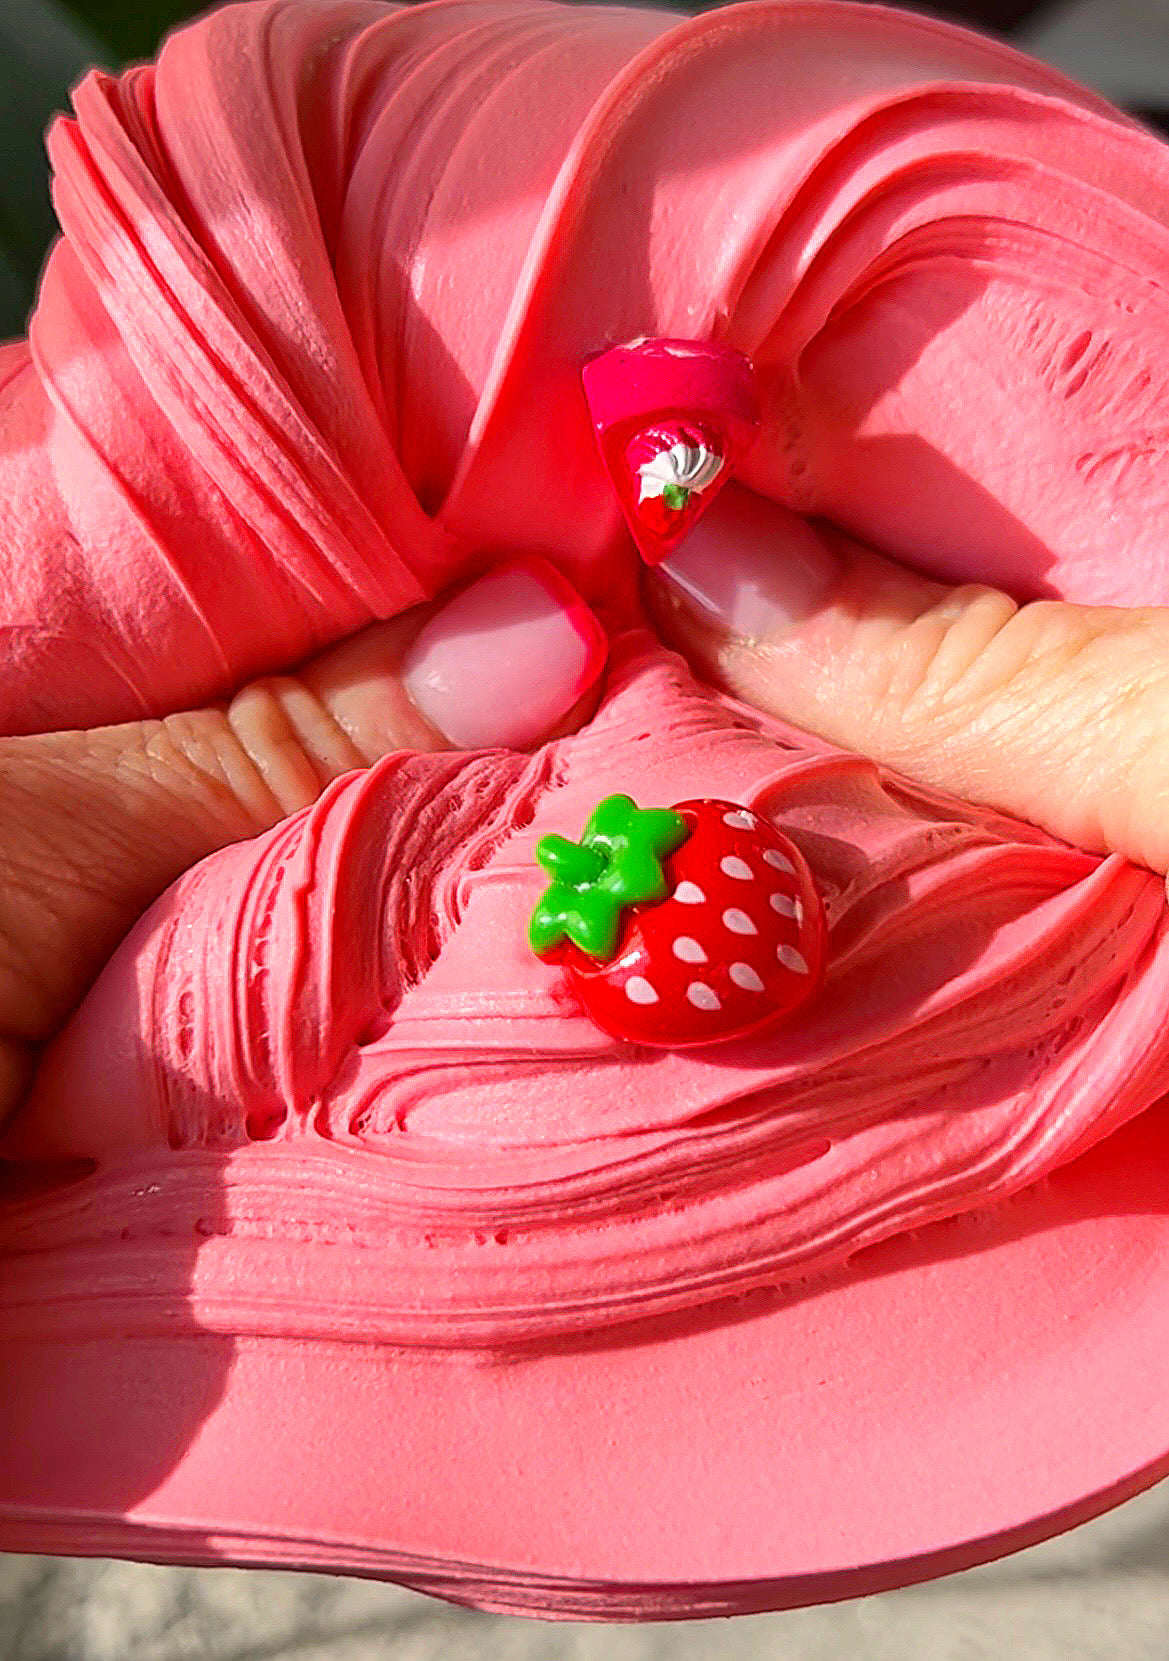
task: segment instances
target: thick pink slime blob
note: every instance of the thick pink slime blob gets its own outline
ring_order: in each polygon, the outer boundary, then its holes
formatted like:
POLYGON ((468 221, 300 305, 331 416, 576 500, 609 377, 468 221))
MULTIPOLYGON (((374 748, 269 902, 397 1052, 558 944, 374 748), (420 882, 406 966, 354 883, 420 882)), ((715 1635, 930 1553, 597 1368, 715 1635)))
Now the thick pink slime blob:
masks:
MULTIPOLYGON (((988 42, 922 19, 850 4, 757 4, 682 22, 660 13, 442 1, 403 11, 367 0, 268 0, 229 8, 171 38, 155 66, 85 81, 51 139, 61 228, 27 340, 0 352, 0 728, 19 733, 176 710, 429 597, 485 555, 551 557, 614 625, 613 675, 591 726, 531 756, 392 757, 256 842, 227 850, 180 880, 127 941, 48 1058, 9 1152, 94 1160, 90 1182, 4 1208, 0 1322, 22 1406, 0 1501, 9 1543, 133 1547, 127 1515, 159 1528, 142 1550, 191 1556, 194 1527, 224 1534, 235 1555, 280 1557, 294 1506, 247 1435, 265 1385, 293 1441, 316 1390, 333 1387, 380 1423, 424 1373, 449 1408, 412 1446, 455 1446, 454 1403, 511 1388, 544 1420, 588 1377, 583 1418, 559 1420, 563 1459, 611 1379, 640 1404, 614 1469, 636 1484, 638 1447, 711 1510, 750 1486, 769 1403, 743 1381, 795 1331, 812 1351, 816 1323, 766 1301, 811 1277, 835 1332, 868 1331, 890 1289, 867 1266, 926 1224, 992 1212, 1154 1104, 1169 1086, 1169 965, 1163 884, 1146 871, 1063 847, 1030 827, 927 794, 713 697, 638 630, 630 545, 596 451, 579 368, 606 345, 643 336, 725 340, 757 364, 765 421, 743 482, 943 576, 1104 603, 1169 600, 1164 554, 1169 163, 1159 142, 1053 74, 988 42), (593 1029, 523 944, 540 833, 578 831, 592 803, 613 789, 658 803, 717 793, 765 811, 802 846, 828 897, 832 960, 823 998, 806 1020, 770 1040, 710 1055, 633 1052, 593 1029), (644 1386, 698 1355, 701 1392, 742 1407, 740 1465, 680 1459, 644 1386), (111 1332, 161 1350, 168 1391, 151 1424, 113 1407, 111 1332), (62 1354, 98 1404, 106 1463, 67 1458, 62 1354), (169 1342, 202 1359, 184 1376, 169 1342), (219 1460, 183 1464, 194 1440, 219 1460)), ((942 1560, 976 1534, 1006 1538, 1125 1479, 1153 1454, 1136 1441, 1089 1471, 1055 1438, 1028 1486, 1009 1471, 969 1516, 923 1500, 917 1513, 784 1559, 754 1497, 720 1533, 619 1534, 616 1505, 580 1535, 505 1531, 496 1558, 452 1493, 427 1525, 388 1512, 390 1484, 334 1448, 340 1509, 312 1500, 293 1558, 378 1567, 501 1604, 509 1566, 543 1577, 543 1608, 576 1608, 564 1585, 632 1580, 700 1586, 788 1578, 838 1596, 850 1563, 942 1560), (458 1556, 499 1570, 492 1592, 434 1566, 458 1556)), ((815 1460, 784 1444, 794 1490, 816 1491, 815 1460)), ((287 1458, 303 1491, 315 1468, 299 1444, 287 1458)), ((672 1612, 648 1591, 630 1612, 672 1612)))

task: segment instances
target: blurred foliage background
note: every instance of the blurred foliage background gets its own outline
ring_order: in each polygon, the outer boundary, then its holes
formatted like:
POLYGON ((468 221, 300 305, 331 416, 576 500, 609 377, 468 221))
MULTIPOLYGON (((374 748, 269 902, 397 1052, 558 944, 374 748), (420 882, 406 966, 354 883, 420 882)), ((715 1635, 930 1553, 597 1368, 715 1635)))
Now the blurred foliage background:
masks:
MULTIPOLYGON (((121 59, 150 56, 165 30, 207 8, 206 0, 81 0, 63 0, 69 10, 94 32, 121 59)), ((1036 0, 921 0, 920 9, 962 17, 1002 32, 1035 9, 1036 0)), ((696 10, 705 8, 688 0, 652 0, 658 4, 675 5, 682 9, 696 10)), ((913 4, 915 0, 898 0, 902 4, 913 4)))
POLYGON ((103 41, 114 56, 122 61, 151 56, 163 34, 173 26, 207 8, 205 0, 197 4, 189 0, 66 0, 69 11, 103 41))

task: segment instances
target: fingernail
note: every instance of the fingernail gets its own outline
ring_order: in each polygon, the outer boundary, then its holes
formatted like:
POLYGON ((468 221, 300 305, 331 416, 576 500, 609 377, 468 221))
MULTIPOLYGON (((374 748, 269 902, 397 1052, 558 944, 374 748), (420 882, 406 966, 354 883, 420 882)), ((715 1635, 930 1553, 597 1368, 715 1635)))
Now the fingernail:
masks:
POLYGON ((556 569, 542 560, 524 558, 499 566, 466 588, 429 620, 402 661, 402 684, 421 715, 451 743, 459 748, 526 747, 547 735, 598 677, 606 657, 606 639, 600 624, 572 586, 556 569))
POLYGON ((691 604, 730 633, 748 641, 766 640, 798 624, 817 611, 840 571, 840 563, 817 532, 806 521, 777 504, 733 484, 728 486, 682 545, 658 570, 691 604))

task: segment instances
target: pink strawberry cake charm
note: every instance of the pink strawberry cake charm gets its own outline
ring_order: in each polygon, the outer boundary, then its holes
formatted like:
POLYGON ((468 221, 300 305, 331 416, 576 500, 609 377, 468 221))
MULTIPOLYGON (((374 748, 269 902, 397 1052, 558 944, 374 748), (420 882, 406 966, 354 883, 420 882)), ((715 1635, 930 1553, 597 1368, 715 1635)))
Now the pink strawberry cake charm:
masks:
POLYGON ((554 834, 540 839, 536 858, 552 880, 530 918, 529 941, 539 958, 564 968, 587 1013, 604 1031, 632 1043, 664 1048, 691 1047, 753 1036, 805 1005, 819 987, 824 959, 825 924, 822 901, 806 863, 796 846, 759 815, 731 801, 691 799, 669 808, 639 809, 628 795, 607 796, 593 812, 578 844, 554 834))
POLYGON ((601 454, 637 546, 647 564, 658 565, 685 538, 754 443, 761 423, 754 368, 744 355, 728 347, 678 340, 656 339, 617 346, 586 364, 581 375, 601 454))

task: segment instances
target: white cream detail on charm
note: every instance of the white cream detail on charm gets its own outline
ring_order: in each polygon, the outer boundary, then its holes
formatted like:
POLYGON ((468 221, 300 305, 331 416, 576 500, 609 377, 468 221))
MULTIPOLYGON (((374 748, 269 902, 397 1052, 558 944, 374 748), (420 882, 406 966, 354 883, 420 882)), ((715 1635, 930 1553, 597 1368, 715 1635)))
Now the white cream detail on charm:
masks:
POLYGON ((677 887, 673 896, 680 904, 693 905, 705 903, 706 896, 703 890, 692 881, 684 880, 677 887))
POLYGON ((721 1006, 721 1002, 716 992, 707 984, 695 981, 689 984, 686 995, 689 1001, 697 1008, 704 1011, 717 1011, 721 1006))
POLYGON ((791 946, 785 944, 779 947, 776 954, 779 962, 796 973, 809 974, 809 966, 801 953, 791 946))
POLYGON ((726 855, 720 861, 720 868, 726 876, 739 880, 752 880, 754 874, 748 864, 738 856, 732 855, 726 855))
POLYGON ((741 989, 756 992, 762 992, 764 983, 761 978, 753 967, 737 960, 730 965, 729 974, 731 981, 741 989))
POLYGON ((725 910, 722 914, 722 921, 725 927, 731 932, 743 936, 754 935, 758 933, 756 926, 748 914, 739 908, 732 907, 725 910))
POLYGON ((702 444, 692 445, 680 441, 660 452, 637 468, 640 484, 638 502, 661 497, 668 486, 691 492, 699 492, 707 488, 722 471, 724 459, 702 444))
POLYGON ((674 940, 672 949, 676 958, 683 962, 690 963, 703 963, 708 961, 707 955, 700 943, 692 937, 686 936, 679 936, 674 940))
POLYGON ((660 1001, 658 993, 649 981, 643 976, 633 975, 627 981, 624 988, 625 994, 629 1001, 638 1005, 651 1005, 660 1001))

